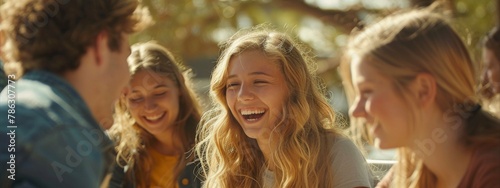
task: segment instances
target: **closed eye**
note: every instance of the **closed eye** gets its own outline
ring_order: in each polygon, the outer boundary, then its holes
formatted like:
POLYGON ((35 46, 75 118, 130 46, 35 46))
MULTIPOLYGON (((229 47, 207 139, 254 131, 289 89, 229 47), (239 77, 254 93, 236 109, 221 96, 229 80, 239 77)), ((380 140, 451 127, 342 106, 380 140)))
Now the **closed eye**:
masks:
POLYGON ((263 85, 269 83, 268 81, 261 80, 258 80, 254 81, 254 84, 259 85, 263 85))
POLYGON ((230 83, 226 85, 227 89, 231 89, 235 87, 241 85, 238 83, 230 83))
POLYGON ((162 92, 154 94, 156 96, 161 96, 167 93, 166 91, 164 92, 162 92))
POLYGON ((134 103, 142 101, 143 98, 141 97, 137 97, 135 98, 130 98, 129 101, 134 103))

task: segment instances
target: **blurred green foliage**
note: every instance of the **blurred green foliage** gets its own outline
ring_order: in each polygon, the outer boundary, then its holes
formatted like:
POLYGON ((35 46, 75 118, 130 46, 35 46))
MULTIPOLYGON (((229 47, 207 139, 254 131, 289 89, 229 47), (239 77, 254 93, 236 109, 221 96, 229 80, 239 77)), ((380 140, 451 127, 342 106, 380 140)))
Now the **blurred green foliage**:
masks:
MULTIPOLYGON (((215 61, 219 54, 218 43, 225 40, 240 29, 254 26, 265 23, 272 25, 277 29, 288 33, 298 38, 313 50, 317 57, 318 67, 318 72, 329 87, 331 96, 336 99, 331 101, 334 108, 345 115, 348 107, 342 89, 342 84, 336 68, 339 63, 343 48, 347 43, 349 32, 353 28, 368 24, 392 12, 418 5, 427 5, 433 0, 267 0, 142 0, 144 5, 148 8, 155 22, 153 26, 143 32, 133 36, 131 42, 143 42, 149 40, 155 40, 169 49, 192 68, 197 76, 196 89, 201 93, 202 101, 208 100, 206 93, 208 89, 208 79, 215 61)), ((451 20, 470 48, 473 58, 480 64, 480 39, 495 25, 496 17, 496 0, 438 0, 443 2, 443 6, 449 10, 451 16, 451 20)))
MULTIPOLYGON (((292 0, 288 1, 280 0, 143 0, 143 4, 148 8, 155 22, 153 26, 141 33, 133 36, 132 42, 155 40, 172 50, 178 57, 188 62, 195 60, 200 63, 199 59, 213 60, 218 56, 219 50, 217 44, 226 39, 239 29, 251 27, 263 23, 269 23, 278 29, 299 37, 304 42, 309 45, 324 62, 333 65, 319 65, 320 69, 328 70, 335 67, 341 54, 342 47, 346 44, 348 34, 334 23, 330 23, 308 12, 301 11, 300 7, 286 6, 292 2, 302 1, 304 0, 292 0)), ((473 51, 476 58, 479 39, 494 25, 496 14, 496 2, 491 0, 456 0, 447 2, 452 4, 454 13, 453 20, 459 31, 473 51)), ((376 1, 360 0, 305 0, 307 5, 320 11, 336 10, 343 11, 355 10, 358 18, 364 23, 368 23, 395 10, 410 7, 415 1, 381 0, 376 1)), ((191 62, 189 66, 198 66, 191 62)))

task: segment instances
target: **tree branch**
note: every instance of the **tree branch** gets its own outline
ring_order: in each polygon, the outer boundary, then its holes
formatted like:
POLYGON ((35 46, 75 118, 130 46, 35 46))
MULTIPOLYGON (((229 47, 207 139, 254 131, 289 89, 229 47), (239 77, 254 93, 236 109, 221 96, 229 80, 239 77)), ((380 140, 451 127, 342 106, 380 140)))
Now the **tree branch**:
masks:
POLYGON ((352 29, 360 25, 360 20, 357 15, 358 10, 351 9, 346 11, 332 10, 327 10, 307 4, 304 0, 276 0, 272 1, 278 5, 278 6, 283 7, 297 11, 317 18, 327 24, 335 26, 341 30, 346 33, 351 33, 352 29))

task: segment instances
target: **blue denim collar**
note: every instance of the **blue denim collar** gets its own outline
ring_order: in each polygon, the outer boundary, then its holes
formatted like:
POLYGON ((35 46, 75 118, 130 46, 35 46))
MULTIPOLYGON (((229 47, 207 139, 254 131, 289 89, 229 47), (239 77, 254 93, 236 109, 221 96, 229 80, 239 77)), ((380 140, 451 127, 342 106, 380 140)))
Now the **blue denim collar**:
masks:
POLYGON ((65 101, 71 105, 80 115, 92 125, 97 125, 100 129, 100 126, 92 115, 90 110, 85 102, 81 96, 70 83, 60 76, 50 72, 43 70, 33 70, 23 75, 22 80, 27 80, 40 82, 50 86, 54 91, 56 93, 65 101))

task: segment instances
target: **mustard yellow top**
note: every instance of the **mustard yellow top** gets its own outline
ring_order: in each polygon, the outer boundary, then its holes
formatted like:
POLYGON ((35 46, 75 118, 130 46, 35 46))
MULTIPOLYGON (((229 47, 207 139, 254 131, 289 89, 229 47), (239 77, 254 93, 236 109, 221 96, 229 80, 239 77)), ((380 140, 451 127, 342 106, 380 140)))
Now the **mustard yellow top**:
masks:
POLYGON ((178 188, 177 181, 173 176, 175 166, 178 161, 178 156, 172 156, 164 155, 158 152, 154 148, 149 148, 148 151, 151 155, 153 162, 151 176, 151 188, 178 188))

